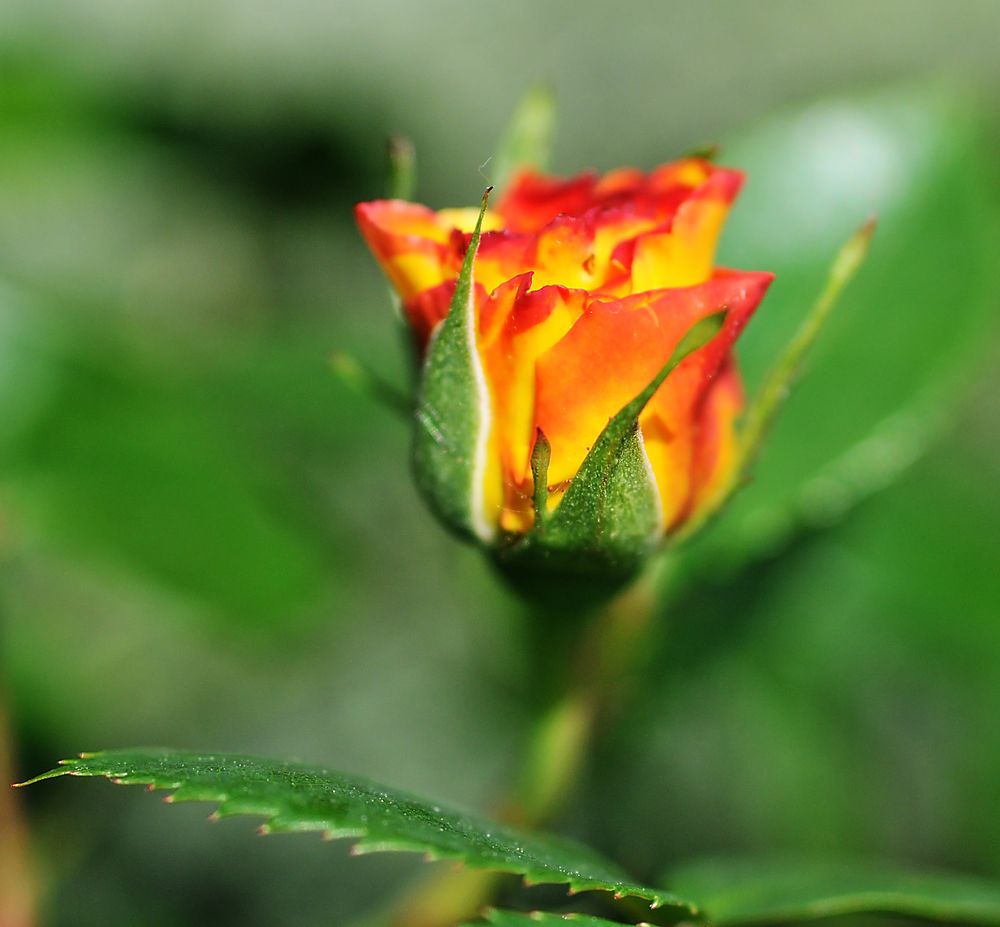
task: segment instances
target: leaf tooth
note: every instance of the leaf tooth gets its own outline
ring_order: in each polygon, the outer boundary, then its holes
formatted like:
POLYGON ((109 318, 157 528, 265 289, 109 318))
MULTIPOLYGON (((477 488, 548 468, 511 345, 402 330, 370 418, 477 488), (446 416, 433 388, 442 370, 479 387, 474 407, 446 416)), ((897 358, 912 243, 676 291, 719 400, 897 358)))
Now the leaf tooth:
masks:
POLYGON ((417 852, 424 850, 429 856, 431 861, 454 858, 455 854, 425 848, 424 846, 405 839, 394 840, 386 838, 374 839, 362 833, 356 833, 352 835, 361 837, 350 849, 351 854, 357 856, 380 852, 417 852))
POLYGON ((542 884, 562 885, 569 894, 591 891, 620 892, 620 897, 655 898, 654 908, 668 903, 696 910, 665 892, 631 883, 614 872, 615 867, 584 855, 550 861, 554 848, 545 839, 519 833, 467 813, 446 809, 353 777, 322 769, 241 756, 182 754, 161 752, 123 751, 119 754, 100 754, 94 761, 72 761, 43 776, 63 775, 101 776, 127 784, 144 784, 154 789, 175 790, 164 796, 166 802, 201 800, 219 804, 211 816, 213 820, 238 813, 265 818, 259 833, 313 831, 328 839, 355 838, 354 855, 380 851, 419 852, 431 861, 442 860, 480 870, 495 870, 519 875, 527 886, 542 884), (396 827, 393 815, 413 808, 423 818, 428 813, 440 818, 439 831, 450 834, 470 831, 471 838, 484 843, 481 850, 453 844, 422 828, 396 827), (297 789, 322 785, 312 804, 297 789), (287 789, 276 796, 274 785, 287 789), (351 823, 337 827, 338 819, 351 823), (597 864, 592 874, 587 867, 597 864))
POLYGON ((218 821, 240 815, 239 811, 234 809, 226 803, 220 803, 211 814, 210 816, 213 820, 218 821))

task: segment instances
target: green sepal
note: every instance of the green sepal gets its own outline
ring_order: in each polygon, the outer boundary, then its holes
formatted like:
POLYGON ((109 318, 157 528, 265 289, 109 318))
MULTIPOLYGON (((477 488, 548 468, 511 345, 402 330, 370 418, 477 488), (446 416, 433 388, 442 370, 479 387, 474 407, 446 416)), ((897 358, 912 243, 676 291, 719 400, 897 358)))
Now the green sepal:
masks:
POLYGON ((389 199, 412 200, 416 192, 416 153, 412 141, 406 136, 396 135, 389 138, 387 145, 388 162, 387 195, 389 199))
POLYGON ((673 539, 680 543, 698 532, 725 507, 736 492, 749 482, 754 467, 776 418, 801 377, 806 358, 828 321, 843 291, 859 271, 867 256, 876 225, 875 218, 870 218, 845 242, 833 260, 823 289, 792 339, 783 349, 748 406, 739 429, 740 461, 728 483, 712 504, 687 523, 673 539))
MULTIPOLYGON (((537 519, 530 533, 513 539, 497 553, 504 566, 578 573, 595 573, 624 577, 631 575, 655 549, 661 539, 664 527, 659 495, 642 440, 638 419, 647 404, 674 369, 689 355, 709 342, 719 332, 727 312, 719 311, 697 322, 683 337, 669 359, 647 386, 610 420, 591 449, 554 512, 545 519, 537 519)), ((535 500, 544 497, 540 487, 536 487, 535 500)), ((532 471, 538 477, 533 454, 532 471)))
POLYGON ((483 516, 484 471, 490 419, 488 392, 476 344, 473 266, 478 248, 482 223, 491 187, 484 193, 481 210, 459 275, 448 315, 432 336, 424 363, 417 397, 412 459, 416 483, 430 506, 445 524, 461 535, 484 541, 490 540, 495 530, 483 516))
POLYGON ((548 518, 547 504, 548 498, 548 481, 547 477, 551 454, 551 447, 543 431, 538 427, 531 455, 530 464, 533 481, 533 496, 534 523, 540 530, 548 518))
POLYGON ((713 162, 717 161, 720 153, 720 144, 713 142, 709 142, 689 149, 682 154, 682 159, 698 159, 713 162))
POLYGON ((742 457, 741 480, 749 476, 749 470, 755 462, 773 422, 801 375, 806 357, 828 321, 843 291, 859 271, 867 256, 876 225, 876 218, 870 218, 844 243, 832 262, 824 288, 792 339, 783 350, 766 376, 759 390, 750 403, 741 431, 742 457))
POLYGON ((502 191, 517 170, 527 168, 543 171, 548 166, 555 121, 555 101, 551 90, 546 85, 539 85, 531 88, 525 93, 514 112, 500 141, 493 165, 494 185, 502 191))
POLYGON ((402 416, 409 418, 413 410, 413 400, 402 391, 386 380, 357 358, 345 352, 337 351, 330 356, 330 367, 334 374, 349 388, 362 395, 372 398, 402 416))

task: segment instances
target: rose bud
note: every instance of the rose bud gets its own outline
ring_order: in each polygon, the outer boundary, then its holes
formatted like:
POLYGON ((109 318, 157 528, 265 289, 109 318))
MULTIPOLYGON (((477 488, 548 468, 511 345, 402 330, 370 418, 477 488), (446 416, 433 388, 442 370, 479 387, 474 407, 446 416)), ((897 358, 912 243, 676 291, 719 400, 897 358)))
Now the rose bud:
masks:
POLYGON ((743 175, 690 157, 645 173, 631 168, 561 180, 522 170, 493 208, 435 210, 396 199, 362 203, 355 208, 360 229, 401 300, 421 362, 413 456, 417 483, 430 505, 452 529, 489 546, 504 565, 626 577, 668 536, 710 510, 730 481, 739 458, 735 423, 744 402, 732 348, 772 280, 772 274, 721 269, 713 265, 717 240, 743 175))

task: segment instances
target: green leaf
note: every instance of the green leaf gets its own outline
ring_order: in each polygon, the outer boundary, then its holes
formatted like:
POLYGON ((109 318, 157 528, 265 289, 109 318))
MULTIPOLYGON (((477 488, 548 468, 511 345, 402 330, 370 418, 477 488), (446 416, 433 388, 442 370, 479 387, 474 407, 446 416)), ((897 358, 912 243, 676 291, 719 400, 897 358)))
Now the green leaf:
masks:
POLYGON ((672 908, 685 917, 697 916, 697 909, 668 892, 634 884, 614 865, 587 848, 554 838, 524 833, 477 816, 438 805, 357 777, 294 763, 236 755, 183 753, 154 748, 85 754, 24 784, 64 775, 105 777, 120 784, 141 784, 156 788, 174 790, 168 801, 204 801, 217 803, 216 817, 257 814, 266 818, 262 832, 318 831, 328 838, 355 838, 354 852, 407 851, 424 853, 428 859, 461 861, 466 866, 522 875, 527 883, 567 884, 570 892, 601 891, 643 900, 652 907, 672 908))
POLYGON ((644 833, 636 858, 680 858, 674 834, 699 833, 700 847, 724 847, 735 830, 747 846, 793 847, 812 858, 849 852, 879 854, 890 837, 896 847, 920 847, 924 859, 965 860, 979 872, 1000 874, 1000 850, 994 818, 983 814, 983 791, 1000 780, 1000 738, 983 735, 996 729, 996 707, 1000 702, 1000 585, 995 580, 1000 494, 995 491, 1000 409, 992 399, 1000 382, 995 377, 978 407, 963 415, 944 440, 888 489, 858 508, 844 524, 804 539, 786 554, 728 581, 686 595, 650 665, 645 716, 623 719, 606 750, 621 757, 607 773, 607 789, 635 797, 618 806, 606 841, 612 846, 644 833), (677 743, 699 742, 698 759, 677 762, 677 743), (647 745, 643 768, 637 771, 627 752, 633 742, 647 745))
POLYGON ((776 280, 738 347, 749 395, 754 394, 784 345, 788 344, 824 281, 831 256, 866 216, 878 215, 879 227, 866 264, 825 327, 805 375, 786 405, 762 452, 752 484, 735 499, 717 531, 706 537, 705 559, 715 571, 723 558, 737 564, 756 553, 779 545, 802 524, 826 524, 842 516, 854 502, 887 484, 927 446, 967 381, 975 375, 995 327, 997 202, 977 116, 961 103, 920 89, 817 103, 766 123, 726 148, 726 161, 747 170, 748 182, 723 237, 720 264, 775 271, 776 280))
POLYGON ((610 420, 591 449, 553 514, 510 550, 513 557, 545 562, 569 569, 591 571, 599 568, 611 573, 626 573, 636 568, 658 543, 663 529, 659 499, 642 442, 638 419, 646 405, 673 370, 691 353, 704 345, 718 332, 727 313, 717 312, 695 324, 680 342, 667 362, 645 388, 610 420))
POLYGON ((900 915, 947 922, 990 925, 1000 924, 1000 883, 970 877, 939 872, 908 871, 898 867, 882 864, 741 860, 712 860, 684 866, 670 874, 670 882, 703 904, 712 923, 720 927, 749 924, 771 924, 853 914, 900 915))
POLYGON ((489 428, 489 399, 484 375, 476 346, 473 268, 490 188, 484 194, 480 213, 456 285, 448 316, 435 331, 428 349, 418 394, 413 449, 413 463, 417 484, 432 508, 448 526, 464 535, 488 541, 495 531, 483 513, 484 470, 489 428))
MULTIPOLYGON (((107 313, 96 319, 75 303, 55 306, 17 290, 0 290, 0 356, 7 389, 0 390, 0 453, 4 467, 5 507, 18 526, 15 540, 40 544, 46 555, 70 556, 89 569, 112 569, 195 603, 214 619, 237 622, 241 630, 280 627, 286 634, 335 591, 324 546, 324 535, 308 526, 311 519, 300 510, 299 494, 241 429, 217 371, 177 367, 130 344, 107 313)), ((226 361, 221 348, 212 362, 219 367, 226 361)), ((245 404, 246 417, 259 411, 245 404)))
MULTIPOLYGON (((579 927, 621 927, 614 922, 598 917, 576 913, 559 914, 541 911, 523 912, 508 911, 496 909, 490 909, 485 913, 486 921, 496 927, 566 927, 566 925, 579 925, 579 927)), ((474 927, 468 924, 463 927, 474 927)))
POLYGON ((529 89, 518 104, 500 142, 498 151, 494 159, 495 186, 502 191, 515 172, 522 168, 531 168, 543 172, 548 166, 555 121, 555 101, 550 88, 542 85, 529 89))

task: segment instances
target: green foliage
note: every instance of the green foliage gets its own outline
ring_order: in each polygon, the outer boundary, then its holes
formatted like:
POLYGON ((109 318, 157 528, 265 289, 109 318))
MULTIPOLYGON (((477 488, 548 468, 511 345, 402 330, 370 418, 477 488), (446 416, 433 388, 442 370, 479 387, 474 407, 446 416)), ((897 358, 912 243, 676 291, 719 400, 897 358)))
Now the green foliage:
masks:
POLYGON ((125 565, 137 575, 185 595, 244 626, 267 627, 278 610, 291 614, 331 594, 331 582, 320 538, 293 515, 297 503, 260 461, 244 450, 238 430, 220 417, 202 382, 188 371, 164 372, 156 356, 132 356, 129 344, 85 321, 61 320, 45 303, 8 289, 0 292, 0 350, 10 388, 0 390, 0 457, 9 486, 5 507, 32 533, 41 534, 50 545, 89 558, 125 565))
MULTIPOLYGON (((718 927, 808 920, 846 914, 896 914, 948 922, 1000 925, 1000 884, 963 876, 906 870, 881 864, 806 863, 791 861, 715 860, 679 867, 664 880, 696 903, 672 893, 638 885, 590 849, 554 838, 521 832, 474 815, 441 806, 357 777, 299 764, 238 755, 182 753, 153 748, 84 754, 24 784, 66 775, 106 777, 118 784, 139 784, 174 791, 166 800, 215 802, 214 819, 244 814, 264 816, 263 833, 319 831, 328 839, 353 838, 355 854, 391 851, 423 853, 428 860, 455 860, 469 867, 521 875, 527 884, 566 884, 570 892, 598 891, 664 908, 667 914, 690 919, 705 919, 718 927)), ((585 927, 604 927, 606 920, 586 916, 490 911, 487 919, 498 927, 556 923, 568 919, 585 927)))
POLYGON ((810 534, 787 553, 727 581, 692 591, 662 618, 669 635, 650 675, 646 718, 627 719, 611 743, 601 781, 627 797, 602 823, 612 834, 605 846, 629 847, 631 867, 646 859, 682 859, 733 846, 777 847, 811 856, 854 854, 893 859, 919 855, 951 868, 1000 872, 1000 850, 993 821, 982 816, 981 796, 1000 778, 1000 744, 992 735, 1000 692, 1000 636, 996 631, 1000 586, 982 580, 993 575, 1000 496, 991 490, 997 447, 983 441, 996 419, 992 385, 976 413, 966 411, 941 445, 833 530, 810 534), (677 743, 698 743, 692 754, 678 758, 677 743), (629 750, 634 742, 648 746, 638 763, 629 750))
MULTIPOLYGON (((425 544, 426 521, 409 502, 398 448, 368 404, 354 401, 322 367, 329 348, 340 345, 390 370, 379 278, 366 290, 346 200, 331 205, 311 192, 308 211, 228 195, 252 145, 233 145, 221 171, 181 137, 207 129, 187 120, 152 138, 131 121, 109 145, 100 134, 133 112, 52 106, 47 90, 20 108, 51 107, 51 144, 5 132, 3 265, 23 283, 93 298, 98 328, 121 338, 108 350, 67 305, 50 326, 29 303, 2 319, 46 338, 43 362, 17 337, 3 351, 4 542, 16 555, 4 577, 3 664, 25 756, 84 736, 127 743, 147 725, 170 726, 172 740, 211 740, 206 724, 242 738, 280 718, 283 742, 344 743, 355 766, 404 764, 408 778, 440 778, 440 794, 486 795, 523 721, 510 691, 525 674, 520 648, 503 637, 507 614, 469 558, 453 562, 425 544), (284 645, 299 605, 323 594, 330 567, 354 583, 347 609, 323 609, 322 619, 351 614, 288 664, 284 645), (276 631, 266 667, 249 662, 238 647, 204 647, 198 627, 216 608, 276 631), (321 544, 288 507, 289 484, 315 503, 317 518, 337 527, 321 544), (176 598, 201 605, 183 627, 171 622, 176 598), (149 678, 174 691, 168 706, 158 705, 149 678), (93 567, 112 556, 120 586, 93 567), (206 166, 226 187, 191 181, 206 166), (220 694, 209 720, 200 708, 208 692, 220 694), (397 595, 380 581, 391 562, 397 595), (473 736, 482 749, 460 755, 473 736)), ((672 693, 644 710, 647 727, 624 726, 616 770, 597 768, 582 823, 631 864, 741 843, 897 854, 911 852, 987 871, 1000 867, 1000 846, 982 801, 1000 775, 1000 745, 989 735, 1000 693, 995 537, 995 388, 949 437, 947 456, 934 456, 843 524, 731 584, 700 589, 700 608, 671 615, 669 655, 650 669, 672 693)), ((739 562, 805 520, 826 523, 910 462, 947 414, 935 399, 978 346, 973 322, 988 267, 975 243, 988 235, 991 189, 976 179, 979 154, 961 110, 912 96, 813 108, 810 124, 770 135, 788 147, 725 147, 722 160, 751 172, 722 247, 725 263, 778 270, 779 278, 740 346, 752 390, 801 322, 839 239, 872 210, 883 216, 874 255, 826 331, 745 498, 710 543, 739 562), (868 172, 781 192, 818 159, 844 156, 819 129, 837 114, 863 114, 899 142, 888 187, 874 190, 868 172), (847 451, 829 470, 812 450, 835 426, 847 451), (866 433, 868 408, 894 411, 866 433)), ((297 841, 219 853, 228 836, 182 821, 123 815, 111 821, 85 788, 29 804, 56 923, 189 923, 209 869, 225 923, 283 922, 290 894, 320 922, 367 904, 403 871, 345 866, 297 841)), ((560 167, 655 161, 705 130, 755 118, 731 93, 728 112, 705 110, 704 95, 663 95, 661 118, 630 120, 627 138, 572 118, 560 167)), ((510 94, 513 70, 466 106, 464 118, 442 120, 437 92, 413 101, 434 201, 452 195, 456 162, 473 167, 484 156, 468 115, 488 117, 510 94)), ((313 126, 306 131, 371 139, 370 164, 378 164, 383 134, 377 103, 353 124, 313 126)), ((559 91, 577 115, 600 103, 568 73, 559 91)), ((345 166, 348 194, 377 195, 379 177, 345 166)), ((166 114, 136 81, 132 103, 160 121, 166 114)), ((236 137, 228 108, 212 137, 236 137)), ((727 58, 720 87, 750 61, 727 58)), ((300 114, 270 133, 295 135, 300 114)), ((72 76, 74 100, 88 82, 72 76)))
POLYGON ((797 922, 840 915, 871 913, 906 916, 946 922, 991 925, 1000 924, 1000 883, 943 873, 911 871, 883 864, 743 860, 704 861, 674 870, 667 879, 685 893, 700 900, 710 914, 715 927, 733 927, 737 925, 797 922))
POLYGON ((484 195, 481 210, 456 285, 448 316, 435 331, 427 351, 417 399, 413 447, 413 464, 417 483, 430 505, 449 527, 472 538, 488 539, 493 529, 484 523, 480 509, 483 479, 484 442, 487 436, 489 410, 484 377, 475 343, 475 318, 473 268, 490 188, 484 195))
POLYGON ((995 326, 996 199, 978 123, 961 104, 920 90, 814 104, 765 124, 725 149, 724 160, 745 169, 749 180, 723 236, 720 260, 725 265, 772 270, 777 279, 739 345, 740 358, 751 396, 783 346, 789 343, 822 285, 830 257, 865 217, 877 214, 879 226, 868 262, 826 327, 807 370, 767 441, 752 485, 740 495, 702 550, 717 571, 721 558, 737 563, 763 548, 773 548, 801 524, 825 524, 841 516, 858 499, 884 485, 920 453, 939 428, 957 387, 968 381, 995 326))
POLYGON ((351 776, 298 764, 237 755, 187 753, 152 749, 111 751, 84 755, 30 781, 66 775, 106 777, 120 784, 140 784, 174 791, 168 800, 217 802, 216 816, 261 815, 266 819, 263 832, 319 831, 329 838, 356 838, 353 852, 407 851, 424 853, 428 859, 457 860, 470 867, 519 874, 529 883, 566 884, 570 891, 604 891, 649 902, 650 906, 674 909, 681 916, 696 916, 697 908, 668 892, 632 883, 619 869, 589 849, 562 840, 524 833, 464 812, 454 810, 351 776))

